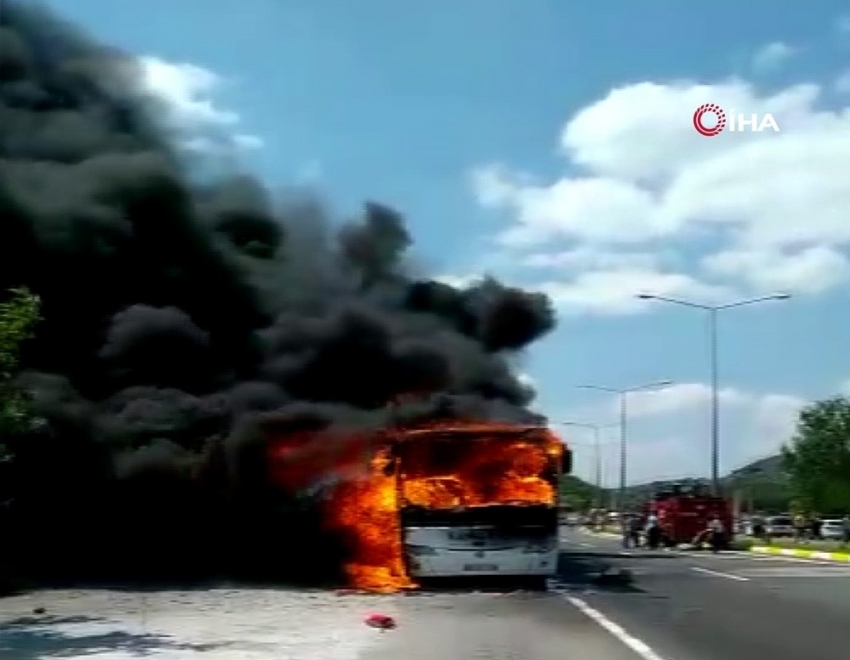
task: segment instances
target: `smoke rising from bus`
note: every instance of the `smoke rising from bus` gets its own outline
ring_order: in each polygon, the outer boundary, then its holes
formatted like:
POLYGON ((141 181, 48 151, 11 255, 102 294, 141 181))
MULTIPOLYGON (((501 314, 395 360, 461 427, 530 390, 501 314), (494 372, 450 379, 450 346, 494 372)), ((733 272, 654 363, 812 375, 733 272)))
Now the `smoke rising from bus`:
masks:
POLYGON ((43 318, 36 339, 27 346, 21 385, 32 393, 39 429, 14 445, 18 459, 5 475, 18 554, 58 572, 182 575, 234 568, 285 572, 286 561, 307 557, 317 565, 336 561, 310 497, 327 479, 337 478, 345 428, 381 428, 391 423, 456 417, 486 420, 535 421, 527 408, 534 394, 516 378, 512 357, 555 326, 549 299, 487 279, 462 289, 414 275, 407 256, 413 241, 399 212, 383 204, 368 202, 357 219, 340 225, 313 201, 280 202, 257 180, 241 172, 215 181, 194 175, 197 163, 188 164, 141 88, 135 58, 101 44, 42 8, 0 0, 0 292, 23 284, 41 297, 43 318), (299 497, 281 498, 267 477, 266 431, 272 426, 278 434, 324 429, 323 446, 300 458, 299 497))

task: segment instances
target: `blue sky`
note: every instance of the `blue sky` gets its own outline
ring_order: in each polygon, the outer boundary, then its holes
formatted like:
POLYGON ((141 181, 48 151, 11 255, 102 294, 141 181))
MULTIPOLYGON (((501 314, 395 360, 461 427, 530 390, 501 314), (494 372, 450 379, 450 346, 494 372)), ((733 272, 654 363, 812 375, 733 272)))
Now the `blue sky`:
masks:
MULTIPOLYGON (((850 186, 843 181, 850 166, 850 22, 845 1, 777 4, 765 1, 698 3, 664 0, 570 3, 563 0, 432 0, 424 4, 382 0, 53 0, 47 3, 106 42, 147 59, 148 70, 184 127, 194 121, 237 136, 238 160, 273 185, 311 185, 339 214, 353 214, 367 197, 402 208, 417 242, 417 259, 428 271, 451 278, 473 277, 487 271, 515 283, 552 292, 561 320, 558 329, 516 362, 537 383, 539 407, 554 419, 601 423, 615 422, 611 397, 574 387, 585 382, 619 388, 666 378, 676 385, 632 400, 630 480, 706 473, 708 466, 706 317, 694 310, 658 304, 635 305, 632 296, 641 291, 716 303, 782 290, 792 292, 792 300, 727 311, 721 318, 721 375, 723 386, 723 468, 729 469, 773 451, 789 434, 796 409, 807 400, 837 393, 850 378, 850 356, 843 341, 850 319, 850 264, 845 259, 850 225, 836 216, 850 205, 850 186), (693 108, 704 102, 776 116, 782 133, 697 136, 690 125, 693 108)), ((581 448, 577 470, 590 475, 592 461, 583 429, 566 432, 581 448)), ((605 445, 606 474, 615 477, 615 454, 605 445)))

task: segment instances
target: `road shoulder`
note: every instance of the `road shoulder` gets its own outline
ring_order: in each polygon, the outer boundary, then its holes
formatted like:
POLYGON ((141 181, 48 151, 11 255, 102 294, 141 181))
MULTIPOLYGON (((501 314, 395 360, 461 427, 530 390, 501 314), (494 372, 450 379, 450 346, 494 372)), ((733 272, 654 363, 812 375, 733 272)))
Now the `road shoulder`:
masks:
POLYGON ((783 548, 774 546, 756 545, 749 548, 749 553, 777 556, 781 556, 824 561, 832 561, 842 563, 850 563, 850 553, 836 552, 829 552, 796 548, 783 548))

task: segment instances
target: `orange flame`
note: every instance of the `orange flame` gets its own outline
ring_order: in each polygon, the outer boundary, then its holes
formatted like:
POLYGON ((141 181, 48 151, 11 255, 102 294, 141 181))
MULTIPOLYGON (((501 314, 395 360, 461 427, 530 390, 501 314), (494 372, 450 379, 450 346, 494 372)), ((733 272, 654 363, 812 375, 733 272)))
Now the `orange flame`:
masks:
POLYGON ((563 444, 550 432, 542 428, 529 437, 507 432, 520 430, 510 426, 487 424, 464 424, 460 428, 457 422, 443 426, 464 429, 464 440, 428 433, 439 428, 400 431, 393 437, 374 438, 352 437, 341 443, 333 443, 338 449, 331 458, 326 448, 328 444, 313 434, 279 440, 272 448, 272 477, 276 483, 303 487, 332 472, 338 479, 324 505, 326 528, 345 537, 350 546, 351 561, 344 567, 351 586, 368 591, 390 592, 417 586, 406 575, 399 510, 406 504, 436 509, 504 504, 555 504, 557 495, 551 469, 563 451, 563 444), (401 466, 398 476, 391 469, 393 446, 401 466))
POLYGON ((461 506, 482 506, 496 504, 556 504, 556 486, 551 478, 546 479, 546 472, 562 451, 560 442, 554 435, 543 429, 532 439, 518 438, 514 435, 502 436, 503 431, 512 431, 511 427, 478 424, 463 427, 471 440, 451 439, 444 442, 451 444, 440 458, 435 455, 435 442, 424 437, 418 438, 415 432, 404 439, 401 491, 403 500, 407 504, 432 508, 449 508, 461 506))
POLYGON ((326 505, 327 522, 329 529, 343 534, 349 539, 352 558, 345 568, 350 585, 356 588, 376 592, 390 592, 417 586, 408 578, 404 564, 401 529, 395 477, 384 472, 390 460, 388 448, 378 450, 370 463, 369 475, 359 479, 340 482, 334 489, 326 505))

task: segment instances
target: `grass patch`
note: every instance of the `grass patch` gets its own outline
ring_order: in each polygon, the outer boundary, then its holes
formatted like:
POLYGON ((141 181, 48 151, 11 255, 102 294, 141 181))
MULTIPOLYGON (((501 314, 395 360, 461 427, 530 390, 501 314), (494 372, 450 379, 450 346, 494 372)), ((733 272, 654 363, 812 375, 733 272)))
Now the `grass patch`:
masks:
POLYGON ((789 549, 822 551, 825 552, 850 552, 850 545, 839 541, 818 540, 808 541, 798 541, 794 539, 782 538, 775 538, 767 542, 754 542, 750 545, 767 545, 774 547, 789 549))

